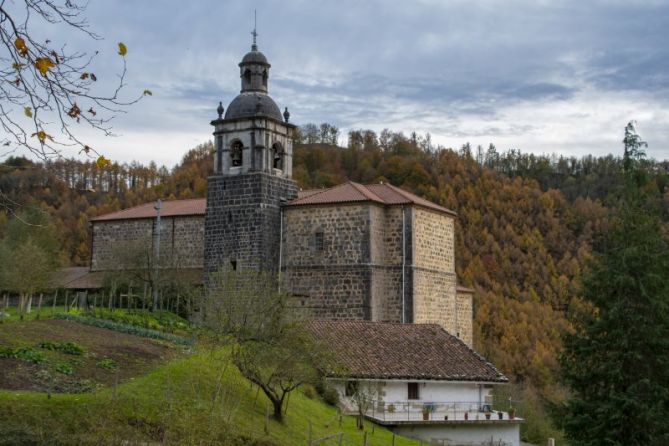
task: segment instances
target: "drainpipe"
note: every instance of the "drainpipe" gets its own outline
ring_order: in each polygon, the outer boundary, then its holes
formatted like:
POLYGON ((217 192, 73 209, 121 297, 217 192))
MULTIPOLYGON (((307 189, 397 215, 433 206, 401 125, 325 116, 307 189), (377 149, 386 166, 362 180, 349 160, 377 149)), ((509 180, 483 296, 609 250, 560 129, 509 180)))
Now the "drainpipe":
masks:
POLYGON ((405 297, 405 282, 406 248, 406 206, 402 206, 402 307, 401 322, 404 323, 406 322, 406 318, 405 313, 406 313, 405 304, 406 306, 405 297))
POLYGON ((281 291, 281 279, 282 257, 283 234, 283 207, 280 202, 279 212, 280 210, 280 229, 279 234, 280 238, 279 251, 278 277, 278 290, 281 291))
POLYGON ((160 214, 161 206, 161 201, 162 200, 158 199, 154 207, 156 211, 156 228, 154 232, 154 270, 153 293, 153 306, 154 311, 158 309, 159 297, 158 288, 159 266, 160 245, 161 225, 161 218, 160 214))

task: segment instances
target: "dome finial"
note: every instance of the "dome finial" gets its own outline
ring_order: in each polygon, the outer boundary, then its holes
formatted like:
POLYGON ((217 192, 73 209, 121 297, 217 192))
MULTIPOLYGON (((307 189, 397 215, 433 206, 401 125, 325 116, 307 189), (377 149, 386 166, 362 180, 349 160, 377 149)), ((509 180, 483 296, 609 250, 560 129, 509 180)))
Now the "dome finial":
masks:
POLYGON ((285 121, 285 122, 289 122, 290 114, 287 108, 286 106, 283 114, 285 121))
POLYGON ((218 118, 221 119, 224 112, 224 107, 222 106, 222 102, 219 102, 219 106, 217 108, 218 118))
POLYGON ((251 33, 253 37, 252 51, 257 51, 258 47, 257 46, 257 41, 256 41, 258 33, 257 32, 257 12, 254 8, 254 28, 252 32, 251 33))

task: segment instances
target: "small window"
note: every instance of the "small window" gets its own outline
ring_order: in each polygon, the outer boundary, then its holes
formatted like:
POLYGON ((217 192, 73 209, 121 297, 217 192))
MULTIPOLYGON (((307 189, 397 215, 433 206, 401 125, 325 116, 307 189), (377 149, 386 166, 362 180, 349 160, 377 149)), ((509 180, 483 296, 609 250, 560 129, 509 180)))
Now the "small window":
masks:
POLYGON ((347 381, 346 383, 345 392, 345 396, 350 397, 354 396, 357 393, 359 384, 357 381, 347 381))
POLYGON ((230 260, 230 264, 232 271, 237 271, 237 261, 235 260, 230 260))
POLYGON ((409 382, 408 385, 408 399, 411 400, 418 400, 420 399, 419 390, 419 384, 414 382, 409 382))
POLYGON ((236 167, 242 165, 242 156, 243 144, 239 141, 234 141, 231 146, 230 154, 232 166, 236 167))
POLYGON ((282 170, 283 168, 284 151, 282 146, 279 142, 272 145, 273 161, 273 168, 282 170))
POLYGON ((324 233, 322 232, 316 232, 314 235, 314 249, 317 251, 323 251, 324 249, 324 233))

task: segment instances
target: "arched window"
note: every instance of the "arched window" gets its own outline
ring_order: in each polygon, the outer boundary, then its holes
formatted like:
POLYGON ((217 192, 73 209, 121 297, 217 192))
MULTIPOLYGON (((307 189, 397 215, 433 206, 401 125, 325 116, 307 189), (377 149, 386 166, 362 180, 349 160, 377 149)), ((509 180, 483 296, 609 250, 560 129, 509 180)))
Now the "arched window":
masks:
POLYGON ((273 144, 272 148, 273 158, 272 163, 273 161, 273 168, 283 170, 284 158, 284 150, 282 144, 277 142, 277 143, 273 144))
POLYGON ((232 167, 241 166, 242 164, 242 155, 243 145, 240 140, 236 140, 232 142, 230 151, 231 163, 232 167))
POLYGON ((262 77, 263 81, 263 86, 267 87, 268 75, 267 70, 264 70, 263 73, 262 77))
POLYGON ((246 83, 250 83, 251 81, 251 70, 247 68, 247 70, 246 68, 243 75, 246 83))

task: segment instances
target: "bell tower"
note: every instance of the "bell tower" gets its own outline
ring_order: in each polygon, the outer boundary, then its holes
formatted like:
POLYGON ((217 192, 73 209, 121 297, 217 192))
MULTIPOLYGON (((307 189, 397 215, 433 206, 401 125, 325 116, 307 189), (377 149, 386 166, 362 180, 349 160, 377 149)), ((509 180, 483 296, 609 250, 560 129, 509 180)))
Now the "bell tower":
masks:
POLYGON ((207 273, 216 271, 221 268, 260 268, 278 272, 281 217, 280 208, 283 203, 297 197, 297 186, 292 177, 292 158, 294 125, 289 122, 290 115, 287 109, 282 114, 278 106, 268 94, 268 84, 270 65, 263 53, 259 51, 256 41, 257 34, 254 29, 252 50, 244 56, 239 64, 241 84, 240 94, 231 101, 226 110, 220 102, 217 110, 218 118, 212 121, 215 152, 213 175, 208 178, 207 202, 205 218, 205 242, 204 265, 207 273))

